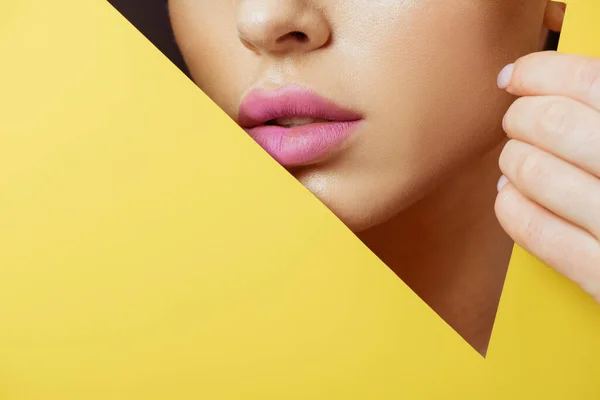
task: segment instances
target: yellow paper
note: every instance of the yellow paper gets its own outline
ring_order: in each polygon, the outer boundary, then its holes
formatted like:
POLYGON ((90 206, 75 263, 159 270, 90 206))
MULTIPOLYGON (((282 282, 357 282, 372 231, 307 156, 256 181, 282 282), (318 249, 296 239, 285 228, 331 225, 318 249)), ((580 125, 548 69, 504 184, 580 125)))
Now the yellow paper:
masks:
MULTIPOLYGON (((488 357, 485 361, 407 287, 307 191, 271 159, 258 146, 106 2, 99 0, 22 0, 0 4, 1 89, 0 156, 0 400, 43 399, 469 399, 599 399, 600 311, 590 300, 562 278, 517 249, 512 262, 488 357)), ((588 27, 600 10, 595 1, 573 0, 569 7, 565 43, 578 44, 580 51, 600 53, 600 37, 588 27)))

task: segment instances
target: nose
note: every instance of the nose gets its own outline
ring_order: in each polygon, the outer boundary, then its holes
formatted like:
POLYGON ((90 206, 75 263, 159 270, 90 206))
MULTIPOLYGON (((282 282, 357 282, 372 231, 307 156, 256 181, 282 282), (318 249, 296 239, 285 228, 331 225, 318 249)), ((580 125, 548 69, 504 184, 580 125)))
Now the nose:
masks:
POLYGON ((331 29, 326 16, 323 11, 313 5, 314 1, 304 0, 239 0, 237 10, 237 27, 240 39, 245 46, 258 53, 264 53, 280 55, 287 55, 291 53, 303 53, 316 50, 326 45, 331 37, 331 29))

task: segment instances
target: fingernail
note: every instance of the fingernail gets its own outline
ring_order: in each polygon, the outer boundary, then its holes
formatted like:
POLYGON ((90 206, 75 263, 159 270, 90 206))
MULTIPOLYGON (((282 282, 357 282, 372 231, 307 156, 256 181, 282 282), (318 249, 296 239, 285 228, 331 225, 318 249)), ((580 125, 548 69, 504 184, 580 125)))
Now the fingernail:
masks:
POLYGON ((497 191, 500 192, 505 185, 509 182, 507 178, 503 175, 502 175, 499 180, 497 184, 497 191))
POLYGON ((500 89, 506 89, 510 83, 513 73, 515 65, 516 64, 512 63, 503 68, 499 74, 497 78, 497 84, 500 89))

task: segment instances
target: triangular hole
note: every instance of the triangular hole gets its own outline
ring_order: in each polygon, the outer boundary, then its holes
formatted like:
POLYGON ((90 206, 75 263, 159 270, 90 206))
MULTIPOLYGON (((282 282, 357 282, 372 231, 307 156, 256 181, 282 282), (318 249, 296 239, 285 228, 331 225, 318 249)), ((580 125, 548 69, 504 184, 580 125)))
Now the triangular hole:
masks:
MULTIPOLYGON (((491 177, 486 184, 478 184, 481 192, 476 201, 486 206, 483 212, 475 212, 477 205, 462 204, 460 209, 466 214, 462 218, 472 218, 469 230, 470 237, 460 232, 462 220, 456 225, 460 230, 449 230, 442 226, 454 208, 448 203, 436 202, 436 197, 431 195, 384 224, 357 234, 361 240, 443 319, 465 339, 477 351, 485 357, 512 248, 512 242, 502 231, 493 214, 493 205, 495 197, 495 186, 491 177), (471 259, 470 263, 463 263, 465 257, 471 259)), ((109 0, 131 23, 189 77, 189 72, 174 40, 168 13, 167 0, 109 0)), ((498 153, 491 153, 472 169, 493 168, 498 153)), ((453 183, 454 189, 441 185, 437 190, 472 191, 464 179, 453 183)), ((310 39, 303 32, 295 31, 289 33, 301 45, 310 45, 310 39)), ((559 35, 551 32, 548 37, 546 48, 551 49, 556 48, 559 35)), ((205 33, 210 38, 210 32, 205 33)))

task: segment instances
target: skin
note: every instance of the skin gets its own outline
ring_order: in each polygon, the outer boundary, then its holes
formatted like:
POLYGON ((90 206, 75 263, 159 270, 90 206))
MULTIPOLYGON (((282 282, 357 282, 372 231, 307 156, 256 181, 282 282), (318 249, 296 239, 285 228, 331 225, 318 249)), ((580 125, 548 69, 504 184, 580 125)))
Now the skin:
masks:
POLYGON ((505 129, 510 139, 501 153, 500 166, 506 178, 500 181, 500 192, 496 201, 496 213, 505 231, 527 250, 576 283, 600 303, 600 129, 600 60, 596 58, 552 53, 537 53, 520 58, 509 69, 509 73, 499 79, 500 86, 520 98, 509 109, 504 118, 505 129))
MULTIPOLYGON (((254 88, 273 89, 288 84, 299 84, 365 117, 361 126, 347 145, 317 163, 289 171, 351 228, 382 260, 478 351, 485 354, 514 238, 522 242, 515 226, 527 214, 525 197, 516 194, 520 189, 511 166, 522 156, 511 143, 503 150, 507 139, 501 124, 503 115, 520 92, 511 82, 506 91, 497 89, 496 76, 505 64, 540 49, 545 27, 560 30, 565 7, 542 0, 507 0, 499 2, 464 0, 384 0, 375 2, 360 0, 170 0, 169 7, 176 39, 196 84, 235 120, 243 97, 254 88), (495 208, 496 184, 501 173, 497 162, 502 151, 503 170, 512 183, 502 189, 495 208), (289 33, 302 32, 303 39, 289 33)), ((513 109, 510 120, 531 118, 530 113, 513 109)), ((547 68, 541 62, 535 68, 547 68)))

